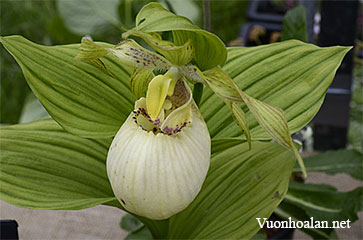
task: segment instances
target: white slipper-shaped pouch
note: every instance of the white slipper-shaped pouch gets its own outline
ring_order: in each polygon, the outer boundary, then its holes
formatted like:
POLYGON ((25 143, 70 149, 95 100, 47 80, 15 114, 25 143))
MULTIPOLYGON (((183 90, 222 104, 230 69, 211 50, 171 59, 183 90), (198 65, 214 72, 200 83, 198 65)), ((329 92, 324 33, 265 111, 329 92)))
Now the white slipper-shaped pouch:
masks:
POLYGON ((173 88, 163 101, 161 110, 156 110, 158 118, 152 119, 147 110, 147 99, 141 97, 135 104, 135 109, 129 116, 116 135, 109 150, 107 158, 107 172, 114 194, 125 209, 134 214, 156 220, 166 219, 183 210, 194 200, 201 188, 207 174, 210 162, 211 141, 207 127, 199 111, 192 98, 191 90, 181 78, 176 83, 171 84, 173 88))

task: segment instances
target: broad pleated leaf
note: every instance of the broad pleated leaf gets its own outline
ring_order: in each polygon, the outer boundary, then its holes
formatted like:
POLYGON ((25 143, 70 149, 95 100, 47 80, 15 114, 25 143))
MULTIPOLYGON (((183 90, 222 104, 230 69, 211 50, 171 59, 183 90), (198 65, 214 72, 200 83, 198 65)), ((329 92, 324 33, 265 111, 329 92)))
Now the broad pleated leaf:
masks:
MULTIPOLYGON (((304 159, 305 165, 308 172, 324 172, 330 174, 344 173, 348 174, 354 178, 361 180, 363 180, 363 174, 362 176, 363 168, 363 158, 362 153, 354 150, 350 150, 344 149, 345 150, 330 151, 323 153, 318 154, 305 158, 304 159)), ((299 172, 301 171, 300 167, 296 166, 295 165, 294 172, 299 172)))
MULTIPOLYGON (((306 212, 301 208, 295 205, 288 203, 284 200, 279 206, 279 207, 275 209, 274 213, 284 220, 289 220, 290 217, 292 221, 298 222, 296 221, 311 221, 310 216, 306 214, 306 212)), ((334 229, 330 228, 303 228, 296 230, 296 231, 300 230, 308 234, 315 239, 335 239, 331 236, 336 233, 334 233, 334 229)))
MULTIPOLYGON (((280 108, 285 112, 290 132, 293 133, 299 130, 304 126, 308 124, 318 111, 324 99, 325 94, 345 54, 351 48, 341 47, 331 47, 323 48, 293 40, 274 44, 248 48, 241 47, 231 48, 228 49, 228 59, 223 69, 237 84, 245 93, 254 98, 280 108)), ((206 121, 212 137, 233 137, 240 136, 241 132, 235 124, 228 108, 210 89, 206 88, 200 105, 200 109, 206 121)), ((245 112, 252 139, 272 139, 268 135, 258 124, 256 120, 246 106, 242 106, 245 112)))
MULTIPOLYGON (((51 116, 66 130, 72 133, 85 137, 109 137, 114 135, 120 127, 133 108, 135 98, 129 87, 129 83, 130 69, 124 67, 110 54, 102 58, 108 72, 101 70, 97 65, 84 61, 76 60, 75 57, 79 52, 80 44, 49 47, 35 44, 19 36, 1 37, 1 42, 6 49, 10 52, 21 67, 28 83, 34 93, 51 116)), ((100 44, 104 47, 112 47, 112 45, 100 44)))
POLYGON ((251 151, 246 142, 242 143, 232 139, 218 142, 212 145, 214 148, 220 146, 232 146, 223 151, 213 150, 210 169, 201 191, 197 197, 187 209, 171 218, 169 222, 168 238, 197 239, 246 239, 251 238, 260 228, 255 217, 268 217, 278 205, 283 198, 287 190, 289 180, 295 161, 294 155, 276 143, 253 142, 251 151))
POLYGON ((216 154, 216 153, 224 151, 224 149, 227 149, 242 143, 246 142, 246 140, 239 138, 223 138, 221 139, 212 139, 212 144, 211 142, 212 150, 212 154, 216 154))
POLYGON ((35 122, 4 127, 0 128, 0 146, 1 150, 0 161, 0 199, 24 208, 47 209, 83 209, 110 202, 115 200, 112 190, 107 177, 105 162, 108 149, 111 139, 97 140, 85 139, 66 132, 52 119, 46 118, 35 122))
POLYGON ((346 192, 339 192, 333 187, 329 185, 307 184, 291 182, 289 186, 289 190, 285 197, 285 201, 290 204, 297 206, 304 210, 308 216, 314 217, 314 220, 321 221, 344 221, 348 219, 353 222, 358 219, 357 212, 362 211, 363 193, 363 188, 359 187, 352 191, 346 192))
POLYGON ((219 65, 223 65, 227 56, 227 52, 223 42, 215 35, 199 28, 198 26, 193 25, 191 21, 184 17, 178 16, 168 11, 158 3, 149 3, 141 9, 136 18, 136 30, 150 33, 154 32, 173 31, 173 37, 176 45, 183 45, 189 41, 192 40, 195 51, 195 59, 199 67, 203 70, 209 69, 219 65))

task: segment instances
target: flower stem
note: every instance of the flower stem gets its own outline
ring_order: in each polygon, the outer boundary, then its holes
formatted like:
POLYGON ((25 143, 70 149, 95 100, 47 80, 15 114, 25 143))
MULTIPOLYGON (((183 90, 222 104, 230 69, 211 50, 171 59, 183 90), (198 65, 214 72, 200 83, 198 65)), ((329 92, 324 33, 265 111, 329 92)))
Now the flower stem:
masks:
POLYGON ((210 10, 210 0, 203 0, 203 26, 204 30, 211 31, 211 15, 210 10))
POLYGON ((203 94, 203 84, 201 83, 198 83, 194 84, 193 94, 193 98, 197 106, 199 106, 199 104, 203 94))

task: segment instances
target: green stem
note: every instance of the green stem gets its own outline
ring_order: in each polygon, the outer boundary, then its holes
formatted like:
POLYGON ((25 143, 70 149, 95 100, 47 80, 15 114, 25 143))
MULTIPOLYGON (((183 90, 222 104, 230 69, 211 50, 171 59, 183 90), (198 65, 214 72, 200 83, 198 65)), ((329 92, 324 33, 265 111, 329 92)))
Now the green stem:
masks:
POLYGON ((124 11, 125 19, 125 23, 127 27, 131 27, 132 21, 133 21, 132 14, 132 2, 131 4, 130 0, 125 0, 124 3, 124 11))
POLYGON ((204 30, 211 31, 211 15, 210 4, 210 0, 203 0, 203 26, 204 30))
POLYGON ((199 104, 203 94, 203 84, 201 83, 198 83, 194 84, 193 94, 193 98, 197 106, 199 106, 199 104))
MULTIPOLYGON (((211 15, 210 4, 210 0, 203 0, 203 28, 208 31, 211 31, 211 15)), ((203 84, 201 83, 197 83, 195 84, 194 85, 193 94, 193 98, 197 106, 199 106, 203 93, 203 84)))

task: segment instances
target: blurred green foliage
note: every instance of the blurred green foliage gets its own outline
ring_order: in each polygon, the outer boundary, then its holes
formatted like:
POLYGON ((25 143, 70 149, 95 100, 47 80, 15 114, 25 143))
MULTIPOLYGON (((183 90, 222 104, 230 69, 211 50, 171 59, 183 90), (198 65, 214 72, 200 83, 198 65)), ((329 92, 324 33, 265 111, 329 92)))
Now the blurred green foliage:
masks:
MULTIPOLYGON (((222 0, 223 1, 217 0, 211 0, 210 6, 211 14, 211 31, 217 35, 226 43, 227 43, 235 39, 238 35, 241 27, 246 20, 246 11, 249 1, 238 1, 232 0, 234 1, 222 0)), ((202 24, 202 17, 199 22, 195 22, 200 26, 204 26, 202 24)), ((199 5, 202 9, 202 1, 196 1, 199 5)))
POLYGON ((350 147, 356 150, 363 152, 363 63, 362 59, 360 59, 355 61, 354 75, 353 82, 353 93, 350 106, 350 121, 349 126, 348 139, 350 147))
MULTIPOLYGON (((50 44, 52 43, 49 35, 45 34, 47 31, 45 23, 55 15, 54 1, 19 1, 3 0, 0 2, 1 6, 0 11, 1 18, 0 35, 5 36, 15 34, 20 34, 38 43, 45 44, 50 44)), ((16 123, 18 121, 26 95, 30 92, 29 88, 25 81, 19 66, 18 66, 13 58, 1 47, 1 75, 0 117, 0 123, 16 123)))

